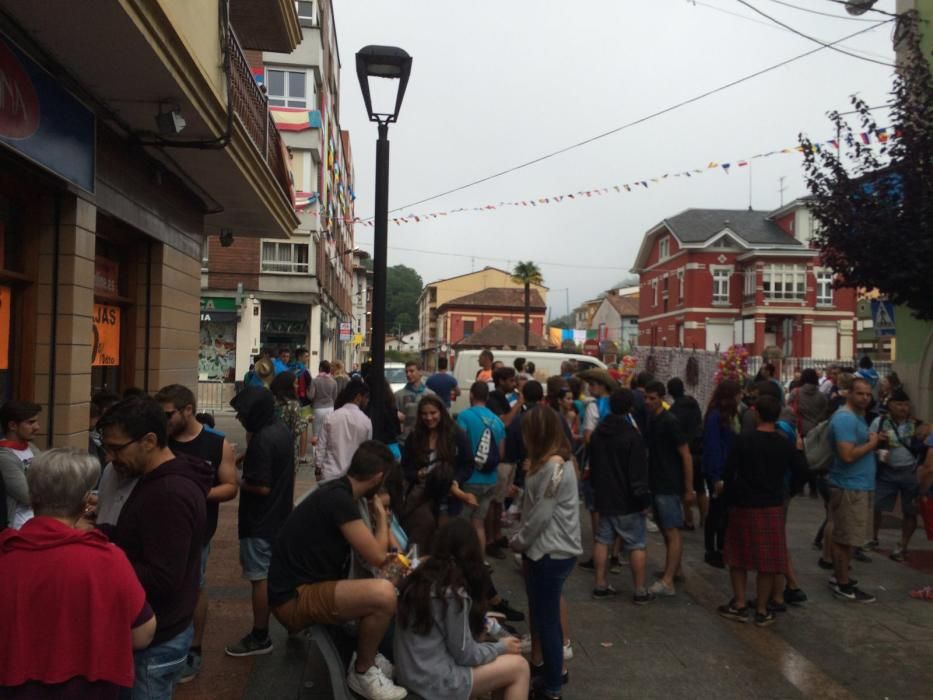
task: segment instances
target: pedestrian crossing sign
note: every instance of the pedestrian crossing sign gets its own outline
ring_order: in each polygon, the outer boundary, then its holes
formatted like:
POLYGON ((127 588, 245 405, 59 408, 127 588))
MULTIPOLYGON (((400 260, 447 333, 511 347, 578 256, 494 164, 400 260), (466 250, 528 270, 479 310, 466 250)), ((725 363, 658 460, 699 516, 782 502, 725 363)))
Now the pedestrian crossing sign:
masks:
POLYGON ((881 337, 896 335, 895 320, 895 313, 893 303, 889 301, 879 300, 871 300, 871 310, 875 335, 881 337))

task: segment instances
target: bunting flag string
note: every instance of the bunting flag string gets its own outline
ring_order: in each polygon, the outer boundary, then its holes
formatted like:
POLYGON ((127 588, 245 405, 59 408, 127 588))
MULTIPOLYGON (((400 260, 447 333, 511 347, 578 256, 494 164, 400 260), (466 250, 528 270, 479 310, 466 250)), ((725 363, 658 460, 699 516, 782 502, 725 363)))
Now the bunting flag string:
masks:
MULTIPOLYGON (((654 177, 636 180, 623 184, 557 195, 552 195, 510 202, 501 201, 497 203, 471 207, 462 207, 445 211, 418 214, 410 213, 389 219, 397 226, 433 220, 443 217, 469 212, 486 212, 511 207, 534 207, 561 203, 565 200, 573 200, 605 195, 614 192, 619 194, 635 192, 639 189, 648 189, 653 186, 677 178, 690 178, 712 171, 720 171, 729 176, 732 169, 750 167, 753 161, 778 155, 790 155, 803 153, 803 147, 799 145, 794 147, 787 147, 728 162, 710 161, 705 167, 667 173, 654 177)), ((891 139, 900 136, 899 132, 891 127, 883 127, 871 132, 863 132, 852 136, 847 145, 851 146, 858 142, 862 145, 885 144, 891 139)), ((836 139, 830 139, 825 141, 814 143, 812 148, 819 153, 825 146, 838 151, 840 141, 836 139)), ((375 222, 371 219, 363 220, 358 217, 354 219, 340 219, 348 223, 353 223, 373 228, 375 222)), ((323 219, 336 219, 337 217, 322 215, 323 219)))

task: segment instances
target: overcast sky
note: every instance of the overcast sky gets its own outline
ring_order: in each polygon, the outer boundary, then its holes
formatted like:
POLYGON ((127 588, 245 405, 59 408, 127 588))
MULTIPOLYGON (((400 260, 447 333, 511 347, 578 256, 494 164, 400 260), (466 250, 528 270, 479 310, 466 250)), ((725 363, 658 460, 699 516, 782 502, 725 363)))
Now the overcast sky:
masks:
MULTIPOLYGON (((372 216, 376 128, 367 121, 354 68, 354 53, 365 44, 398 45, 414 56, 412 74, 398 123, 390 128, 391 160, 390 208, 402 206, 506 169, 612 129, 816 47, 814 43, 772 24, 735 0, 477 0, 468 3, 445 0, 333 0, 342 65, 341 125, 351 133, 356 173, 356 214, 372 216)), ((389 223, 389 263, 413 266, 426 282, 493 265, 505 268, 519 260, 533 260, 542 268, 554 317, 572 307, 627 276, 644 233, 658 222, 687 208, 748 208, 749 168, 714 169, 692 178, 670 178, 657 185, 649 178, 738 160, 796 144, 801 130, 817 141, 835 137, 825 113, 833 109, 848 110, 848 96, 857 92, 872 105, 887 103, 893 70, 827 49, 695 103, 502 177, 390 215, 422 214, 610 187, 610 194, 536 207, 465 213, 399 226, 389 223), (647 179, 650 188, 616 195, 611 186, 647 179)), ((772 0, 749 0, 754 6, 806 34, 831 42, 872 25, 850 19, 843 7, 828 0, 787 0, 834 16, 824 17, 786 7, 772 0)), ((755 160, 751 168, 751 204, 767 211, 780 205, 779 179, 784 176, 784 202, 806 193, 799 153, 755 160)), ((891 63, 891 23, 841 44, 862 56, 891 63)), ((356 225, 356 244, 372 251, 373 228, 356 225)), ((895 0, 880 0, 876 7, 893 13, 895 0)), ((887 125, 886 111, 876 111, 879 126, 887 125)), ((859 19, 886 19, 872 12, 859 19)))

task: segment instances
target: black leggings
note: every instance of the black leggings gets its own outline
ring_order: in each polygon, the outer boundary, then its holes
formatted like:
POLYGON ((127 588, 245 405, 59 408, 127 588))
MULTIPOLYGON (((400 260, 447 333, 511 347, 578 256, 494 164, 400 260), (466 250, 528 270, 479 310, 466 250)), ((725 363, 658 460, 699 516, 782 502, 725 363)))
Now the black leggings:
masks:
POLYGON ((706 552, 722 552, 724 544, 726 521, 726 507, 724 493, 716 497, 714 484, 707 480, 707 485, 709 492, 709 507, 704 530, 704 539, 706 552))

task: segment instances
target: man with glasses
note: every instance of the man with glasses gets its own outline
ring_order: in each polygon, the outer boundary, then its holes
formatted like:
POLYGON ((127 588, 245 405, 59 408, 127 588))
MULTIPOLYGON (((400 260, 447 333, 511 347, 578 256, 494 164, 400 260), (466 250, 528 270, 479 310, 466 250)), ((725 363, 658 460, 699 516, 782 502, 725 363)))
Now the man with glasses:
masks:
POLYGON ((205 428, 196 418, 197 410, 196 399, 192 391, 185 386, 174 384, 161 388, 154 399, 162 405, 167 422, 168 445, 174 454, 187 454, 207 462, 211 467, 213 474, 212 486, 207 497, 207 506, 199 582, 199 595, 194 617, 194 638, 180 683, 190 682, 198 675, 202 661, 201 650, 208 609, 208 600, 205 584, 206 567, 210 551, 210 542, 217 529, 220 503, 236 498, 238 491, 234 449, 221 435, 205 428))
POLYGON ((150 397, 131 397, 113 405, 98 422, 102 447, 117 474, 137 481, 114 525, 100 526, 110 539, 124 550, 137 575, 158 620, 158 629, 149 648, 135 652, 134 700, 170 698, 183 670, 193 635, 192 619, 197 600, 207 495, 214 477, 207 462, 185 455, 176 456, 168 447, 166 417, 162 406, 150 397))

